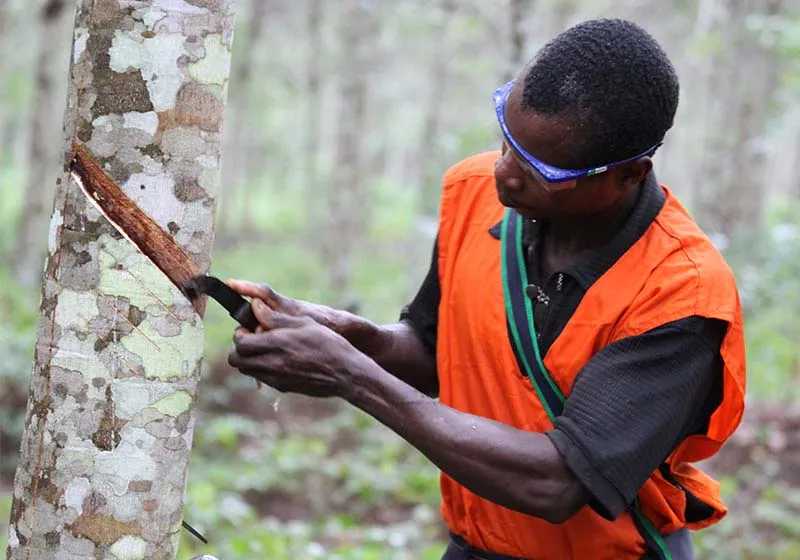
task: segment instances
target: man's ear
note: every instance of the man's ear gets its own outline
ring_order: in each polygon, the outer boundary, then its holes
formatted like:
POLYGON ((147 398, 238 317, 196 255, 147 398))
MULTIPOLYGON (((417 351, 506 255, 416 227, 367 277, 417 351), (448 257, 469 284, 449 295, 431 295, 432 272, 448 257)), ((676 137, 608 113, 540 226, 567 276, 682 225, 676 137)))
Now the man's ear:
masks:
POLYGON ((620 186, 625 189, 637 187, 643 182, 645 178, 652 169, 653 165, 650 157, 643 157, 631 162, 623 165, 618 168, 620 182, 620 186))

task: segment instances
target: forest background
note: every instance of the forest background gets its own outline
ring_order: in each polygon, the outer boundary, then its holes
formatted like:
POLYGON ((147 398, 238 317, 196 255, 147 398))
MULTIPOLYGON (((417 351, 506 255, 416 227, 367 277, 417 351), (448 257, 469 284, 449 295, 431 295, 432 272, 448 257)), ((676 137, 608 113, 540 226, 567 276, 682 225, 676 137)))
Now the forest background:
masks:
MULTIPOLYGON (((703 466, 720 478, 731 513, 721 524, 695 536, 699 558, 797 559, 800 553, 800 250, 800 3, 791 0, 378 0, 239 0, 229 92, 221 192, 212 269, 216 275, 268 282, 287 295, 354 309, 375 321, 393 321, 413 295, 427 269, 435 233, 440 177, 446 168, 469 154, 499 147, 491 96, 544 42, 575 22, 594 17, 625 17, 643 25, 662 43, 678 69, 682 87, 677 122, 655 159, 659 180, 670 186, 725 255, 736 274, 746 315, 749 379, 748 409, 742 427, 718 458, 703 466)), ((233 325, 224 312, 212 306, 206 321, 206 355, 184 517, 212 541, 207 547, 186 533, 179 557, 211 552, 223 560, 254 558, 407 559, 441 557, 446 535, 438 516, 438 472, 419 453, 365 415, 339 403, 289 396, 274 411, 274 394, 233 373, 224 361, 233 325)), ((28 392, 49 217, 58 170, 74 3, 67 0, 0 0, 0 281, 0 550, 4 550, 13 479, 28 392)))

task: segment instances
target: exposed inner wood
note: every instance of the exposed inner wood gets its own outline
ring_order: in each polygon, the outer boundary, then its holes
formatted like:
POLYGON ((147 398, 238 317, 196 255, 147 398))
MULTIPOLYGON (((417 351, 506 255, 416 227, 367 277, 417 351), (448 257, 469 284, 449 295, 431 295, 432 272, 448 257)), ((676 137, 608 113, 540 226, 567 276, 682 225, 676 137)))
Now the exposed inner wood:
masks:
MULTIPOLYGON (((170 235, 166 232, 144 212, 138 206, 99 165, 84 146, 74 141, 72 148, 71 175, 90 201, 114 226, 127 239, 156 266, 185 294, 184 285, 193 277, 202 273, 194 262, 181 248, 170 235)), ((206 305, 207 297, 202 296, 192 300, 192 304, 199 315, 203 318, 206 305)))

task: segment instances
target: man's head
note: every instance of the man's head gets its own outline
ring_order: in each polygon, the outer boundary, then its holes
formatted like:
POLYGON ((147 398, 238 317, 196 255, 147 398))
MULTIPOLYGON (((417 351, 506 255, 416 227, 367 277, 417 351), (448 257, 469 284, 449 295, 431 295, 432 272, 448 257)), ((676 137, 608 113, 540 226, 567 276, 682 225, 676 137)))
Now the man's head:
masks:
POLYGON ((677 75, 667 56, 651 36, 635 24, 621 20, 602 19, 584 22, 565 31, 544 46, 509 88, 499 90, 495 97, 500 122, 505 136, 504 155, 497 163, 496 175, 500 201, 530 217, 542 218, 588 214, 609 208, 638 186, 652 167, 650 157, 672 125, 678 103, 679 87, 677 75), (570 174, 548 169, 547 165, 566 170, 577 170, 586 172, 570 174))

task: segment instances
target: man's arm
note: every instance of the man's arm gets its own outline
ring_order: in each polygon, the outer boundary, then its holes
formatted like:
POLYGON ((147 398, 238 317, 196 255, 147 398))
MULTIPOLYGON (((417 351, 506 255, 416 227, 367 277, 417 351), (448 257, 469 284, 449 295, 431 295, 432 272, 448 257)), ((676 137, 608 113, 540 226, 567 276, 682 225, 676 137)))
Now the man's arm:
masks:
POLYGON ((408 318, 394 324, 379 325, 367 319, 339 309, 285 297, 266 285, 230 279, 227 283, 240 294, 263 301, 272 309, 292 317, 309 319, 327 328, 343 337, 358 350, 371 358, 384 369, 393 375, 426 394, 434 396, 439 393, 435 357, 408 318))
POLYGON ((728 325, 723 321, 694 316, 675 321, 639 335, 620 340, 604 348, 587 363, 577 377, 562 414, 556 419, 554 429, 547 433, 571 470, 580 478, 592 496, 590 504, 597 513, 612 521, 629 506, 646 480, 688 435, 706 432, 710 418, 722 399, 723 364, 719 351, 728 325))
POLYGON ((584 367, 574 384, 563 414, 556 421, 554 429, 544 434, 527 432, 452 409, 425 398, 368 367, 354 378, 357 386, 349 400, 404 437, 447 474, 476 494, 506 507, 557 523, 568 519, 587 503, 607 519, 615 519, 633 500, 644 482, 687 435, 703 431, 709 417, 718 404, 722 367, 719 348, 726 329, 725 322, 691 316, 660 327, 642 335, 624 339, 604 348, 584 367))
MULTIPOLYGON (((377 325, 370 323, 374 330, 372 335, 362 347, 354 345, 371 358, 382 368, 400 380, 426 395, 432 397, 438 396, 438 382, 435 357, 426 346, 419 335, 417 330, 410 321, 404 320, 398 323, 386 325, 377 325)), ((360 317, 360 321, 368 321, 360 317)))
POLYGON ((253 307, 266 331, 258 334, 237 333, 229 364, 281 391, 323 396, 340 396, 375 417, 420 450, 445 473, 479 496, 503 506, 557 523, 566 520, 587 503, 613 520, 631 502, 643 483, 687 434, 703 430, 703 416, 711 413, 709 393, 719 376, 719 343, 726 324, 694 316, 609 345, 592 358, 577 377, 563 412, 552 431, 545 434, 525 431, 450 408, 402 382, 333 331, 312 320, 268 311, 258 300, 253 307))
POLYGON ((567 465, 547 435, 520 430, 492 420, 458 411, 438 402, 383 371, 376 363, 360 359, 353 367, 353 385, 345 396, 351 404, 367 412, 413 445, 446 474, 477 495, 502 506, 555 523, 560 523, 570 518, 588 501, 589 495, 567 465))
POLYGON ((308 317, 340 334, 359 350, 369 356, 385 370, 427 395, 438 396, 438 382, 435 359, 440 291, 438 272, 438 236, 434 243, 430 267, 419 290, 412 301, 402 312, 398 324, 379 325, 365 318, 346 311, 283 296, 267 285, 234 280, 227 281, 229 285, 242 295, 260 299, 272 308, 293 316, 308 317))

